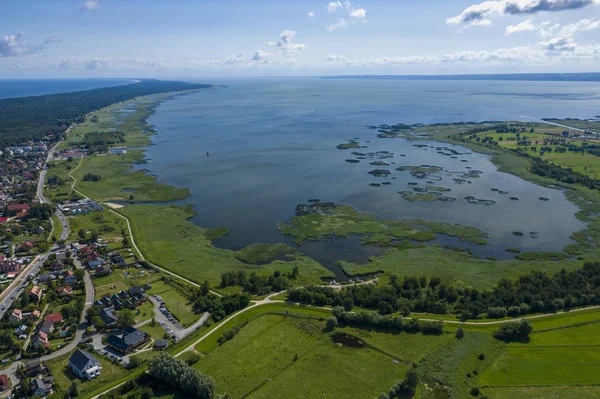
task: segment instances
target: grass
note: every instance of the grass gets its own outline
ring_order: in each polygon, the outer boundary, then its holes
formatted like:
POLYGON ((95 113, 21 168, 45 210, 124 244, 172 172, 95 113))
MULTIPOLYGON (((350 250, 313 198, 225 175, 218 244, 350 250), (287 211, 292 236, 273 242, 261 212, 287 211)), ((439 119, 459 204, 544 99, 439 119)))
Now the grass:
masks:
POLYGON ((100 237, 104 239, 106 243, 111 244, 111 248, 116 248, 121 246, 122 237, 121 230, 127 228, 126 224, 123 219, 106 209, 102 211, 98 211, 76 216, 69 216, 68 219, 70 226, 70 233, 68 239, 71 241, 76 241, 80 239, 78 235, 79 230, 83 229, 88 232, 92 230, 98 231, 100 237))
POLYGON ((165 329, 157 323, 156 322, 156 326, 152 326, 149 324, 144 325, 139 329, 151 335, 151 337, 155 340, 163 339, 163 337, 165 333, 165 329))
POLYGON ((131 150, 125 154, 119 155, 101 155, 84 157, 82 164, 73 174, 77 181, 76 188, 96 200, 103 201, 172 201, 185 198, 189 195, 189 188, 178 188, 158 183, 156 178, 140 170, 131 170, 132 165, 143 160, 144 156, 141 150, 131 150), (83 176, 88 173, 95 173, 101 176, 101 180, 96 182, 84 181, 83 176))
POLYGON ((401 377, 406 369, 405 365, 394 363, 390 357, 372 349, 351 349, 333 344, 328 334, 322 332, 323 321, 266 314, 255 318, 236 335, 233 340, 211 350, 194 367, 214 377, 217 382, 218 390, 226 390, 235 398, 245 397, 258 398, 284 397, 297 398, 324 396, 336 398, 345 398, 352 394, 356 397, 374 397, 382 390, 386 390, 401 377))
POLYGON ((382 272, 404 276, 437 276, 447 283, 458 283, 480 288, 488 288, 494 285, 502 278, 516 278, 532 270, 545 270, 549 273, 557 272, 564 268, 568 270, 572 270, 582 267, 583 261, 571 260, 556 262, 551 260, 526 262, 518 260, 492 261, 475 258, 464 252, 460 252, 444 249, 440 247, 423 247, 425 248, 391 249, 379 257, 372 257, 366 265, 345 262, 341 262, 341 266, 348 275, 358 275, 382 272))
POLYGON ((336 329, 360 338, 376 349, 380 350, 406 362, 415 362, 420 360, 428 354, 447 344, 455 339, 453 334, 431 335, 400 333, 396 331, 388 331, 376 329, 360 328, 350 327, 345 327, 336 329))
POLYGON ((598 376, 597 371, 600 366, 600 347, 537 347, 526 346, 522 347, 508 347, 494 364, 482 376, 479 383, 484 386, 513 386, 544 385, 563 385, 580 384, 589 385, 598 383, 598 376))
POLYGON ((519 387, 497 388, 486 388, 481 391, 490 398, 497 399, 517 399, 521 398, 526 399, 579 399, 583 398, 592 399, 596 399, 600 398, 600 386, 570 386, 566 387, 556 386, 551 387, 519 387))
POLYGON ((467 332, 461 340, 454 339, 438 350, 425 357, 418 365, 417 370, 420 377, 422 398, 468 398, 471 387, 476 385, 475 380, 476 376, 482 372, 501 351, 505 344, 492 338, 489 334, 481 333, 471 333, 467 332), (481 361, 478 357, 482 352, 486 358, 481 361), (437 386, 438 390, 430 390, 437 386))
POLYGON ((333 275, 317 262, 298 254, 292 261, 277 261, 264 265, 258 266, 245 264, 238 260, 236 252, 217 248, 213 246, 207 236, 211 230, 201 228, 188 221, 194 214, 191 207, 146 205, 127 205, 118 211, 129 218, 137 245, 148 260, 198 283, 208 280, 212 286, 218 286, 220 282, 220 275, 224 272, 245 269, 248 273, 253 272, 270 274, 277 270, 283 273, 290 273, 296 265, 300 269, 300 277, 294 282, 299 285, 320 283, 322 277, 328 277, 333 275))
POLYGON ((150 295, 157 294, 161 296, 167 305, 167 307, 175 317, 179 320, 182 325, 187 325, 191 324, 197 320, 199 316, 192 309, 192 305, 188 299, 184 296, 174 287, 162 281, 157 281, 152 284, 152 288, 146 292, 150 295))
POLYGON ((50 241, 55 236, 57 240, 60 239, 63 230, 63 226, 59 218, 55 215, 52 216, 52 221, 54 228, 52 235, 52 237, 49 237, 50 241))
POLYGON ((444 222, 431 222, 420 220, 394 220, 380 219, 372 215, 360 212, 347 205, 336 206, 330 213, 314 213, 307 215, 294 217, 289 223, 281 223, 278 228, 284 234, 295 236, 295 242, 300 243, 308 239, 318 239, 330 236, 346 237, 352 234, 364 235, 370 242, 369 237, 377 236, 384 245, 389 245, 390 240, 400 240, 407 239, 419 241, 426 241, 434 239, 437 234, 445 234, 478 244, 485 244, 486 233, 475 228, 444 222))
MULTIPOLYGON (((121 367, 112 363, 102 356, 98 355, 94 357, 101 363, 102 371, 100 376, 89 381, 81 381, 80 390, 82 396, 92 391, 105 384, 110 383, 127 372, 121 367)), ((45 362, 50 372, 55 377, 55 385, 54 389, 58 394, 61 398, 68 390, 72 381, 76 377, 68 367, 69 358, 71 354, 45 362)))

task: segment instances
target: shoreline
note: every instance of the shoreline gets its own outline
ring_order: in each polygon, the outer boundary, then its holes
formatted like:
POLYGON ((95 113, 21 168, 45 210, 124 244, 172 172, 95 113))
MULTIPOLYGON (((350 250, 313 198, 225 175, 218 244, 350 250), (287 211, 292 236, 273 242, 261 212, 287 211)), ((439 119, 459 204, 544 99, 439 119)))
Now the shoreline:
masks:
MULTIPOLYGON (((165 95, 153 95, 148 97, 160 97, 153 99, 151 105, 146 108, 143 116, 140 120, 146 141, 145 148, 139 150, 144 158, 147 147, 153 144, 151 136, 159 133, 154 126, 148 123, 148 119, 163 102, 176 96, 189 94, 190 90, 185 92, 178 92, 165 95)), ((423 139, 425 138, 443 143, 448 143, 460 145, 467 147, 484 154, 492 154, 492 162, 497 166, 500 171, 508 172, 532 183, 539 184, 538 182, 527 178, 529 176, 516 174, 512 170, 503 168, 503 164, 500 158, 495 156, 497 151, 487 151, 479 146, 471 146, 467 143, 454 140, 448 137, 433 134, 432 137, 417 137, 417 139, 423 139)), ((360 276, 374 272, 381 272, 386 270, 382 269, 364 271, 358 271, 363 265, 354 265, 346 262, 342 262, 342 269, 349 278, 356 276, 360 276)), ((211 229, 206 229, 193 223, 189 220, 194 214, 189 212, 183 221, 194 226, 195 234, 201 234, 206 235, 211 229)), ((208 241, 212 251, 223 254, 227 253, 232 254, 239 252, 234 250, 215 247, 212 243, 213 238, 208 241)), ((130 204, 123 201, 127 204, 114 204, 114 202, 108 201, 113 205, 117 205, 119 208, 114 208, 118 213, 126 215, 130 204)), ((499 266, 508 262, 522 262, 518 264, 524 264, 521 260, 498 261, 487 261, 469 256, 470 259, 488 263, 492 262, 499 266)), ((160 204, 168 201, 153 201, 152 207, 155 209, 166 209, 172 205, 160 204)), ((131 206, 149 206, 141 203, 145 201, 135 201, 131 206)), ((155 184, 159 184, 168 187, 174 187, 167 184, 159 182, 154 176, 155 184)), ((580 261, 570 261, 571 267, 580 265, 580 261)), ((118 105, 122 108, 128 103, 111 104, 111 107, 118 105)), ((548 182, 542 186, 547 187, 551 184, 556 185, 556 182, 552 183, 548 182)), ((423 125, 423 128, 429 128, 437 125, 423 125)), ((152 176, 145 171, 138 171, 147 176, 152 176)), ((159 261, 153 260, 156 264, 163 265, 165 264, 159 261)), ((135 102, 141 100, 138 98, 130 101, 129 102, 135 102)), ((177 262, 174 257, 170 263, 177 262)), ((186 277, 194 279, 188 273, 186 277)), ((325 267, 319 264, 322 269, 326 270, 325 267)), ((450 127, 453 124, 443 124, 450 127)), ((137 241, 144 241, 143 237, 137 241)), ((141 248, 146 245, 140 244, 141 248)), ((129 166, 133 167, 134 163, 129 166)), ((316 260, 311 259, 314 263, 316 260)), ((367 266, 371 265, 370 261, 367 266)), ((459 125, 464 125, 464 122, 459 125)), ((375 258, 382 258, 383 256, 375 258)), ((570 198, 569 201, 573 202, 570 198)))

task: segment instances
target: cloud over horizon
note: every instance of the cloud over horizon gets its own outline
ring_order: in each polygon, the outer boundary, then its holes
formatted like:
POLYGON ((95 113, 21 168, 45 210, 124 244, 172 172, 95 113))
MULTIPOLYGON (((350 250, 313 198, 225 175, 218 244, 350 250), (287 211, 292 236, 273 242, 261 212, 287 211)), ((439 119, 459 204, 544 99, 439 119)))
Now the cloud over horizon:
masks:
POLYGON ((494 0, 490 0, 470 6, 465 9, 458 15, 446 19, 446 24, 461 24, 466 27, 491 24, 491 17, 495 16, 518 15, 531 15, 543 12, 556 12, 579 9, 594 5, 598 5, 600 0, 494 0))

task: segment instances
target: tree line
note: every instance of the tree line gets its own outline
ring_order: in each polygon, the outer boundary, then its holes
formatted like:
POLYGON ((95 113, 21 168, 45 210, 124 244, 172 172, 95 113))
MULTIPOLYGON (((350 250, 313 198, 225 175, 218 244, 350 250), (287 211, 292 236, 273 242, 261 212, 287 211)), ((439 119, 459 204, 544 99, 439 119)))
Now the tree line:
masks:
POLYGON ((290 274, 283 274, 279 271, 275 271, 271 276, 261 276, 253 272, 248 277, 244 270, 226 272, 221 274, 221 280, 220 287, 223 288, 230 286, 240 286, 245 291, 255 295, 265 295, 271 292, 277 292, 285 290, 291 287, 291 280, 296 280, 299 275, 299 270, 296 266, 290 274))
POLYGON ((582 268, 572 271, 562 270, 552 275, 542 271, 533 271, 515 280, 501 279, 496 286, 485 290, 457 285, 446 285, 439 277, 413 276, 399 277, 391 274, 389 283, 382 285, 365 284, 348 286, 341 290, 335 290, 329 287, 309 286, 288 291, 288 300, 318 306, 341 306, 348 312, 355 306, 377 310, 382 316, 398 312, 406 316, 413 312, 441 314, 452 313, 459 315, 464 320, 486 316, 492 318, 515 317, 532 313, 551 312, 578 307, 600 304, 600 262, 586 262, 582 268))

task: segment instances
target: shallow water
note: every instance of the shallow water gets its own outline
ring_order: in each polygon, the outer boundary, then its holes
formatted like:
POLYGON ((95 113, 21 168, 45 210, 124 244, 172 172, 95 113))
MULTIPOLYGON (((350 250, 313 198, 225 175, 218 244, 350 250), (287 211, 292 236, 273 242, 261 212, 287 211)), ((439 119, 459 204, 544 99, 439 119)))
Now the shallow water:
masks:
MULTIPOLYGON (((596 83, 553 82, 407 81, 323 80, 312 79, 224 80, 210 83, 227 84, 226 88, 212 89, 176 97, 161 104, 148 120, 158 132, 147 152, 148 163, 143 166, 168 184, 190 188, 192 196, 181 203, 191 203, 199 214, 191 220, 203 227, 227 226, 231 232, 214 243, 220 247, 238 249, 255 242, 290 242, 276 228, 277 223, 291 219, 296 205, 312 198, 348 204, 360 210, 387 218, 418 218, 451 222, 477 227, 489 234, 489 246, 470 248, 477 256, 514 257, 505 248, 517 247, 524 251, 559 251, 570 241, 569 235, 585 226, 573 216, 578 209, 566 200, 563 192, 537 186, 512 175, 498 172, 487 156, 461 147, 432 142, 418 142, 435 147, 448 147, 462 153, 456 159, 439 154, 435 148, 418 148, 409 140, 376 138, 377 132, 365 126, 387 123, 422 123, 493 120, 510 120, 549 117, 592 117, 600 107, 600 85, 596 83), (359 152, 392 151, 396 156, 385 161, 397 163, 386 167, 369 165, 367 160, 354 164, 345 162, 354 150, 337 150, 336 145, 356 137, 369 147, 359 152), (454 202, 407 202, 397 192, 413 189, 409 182, 446 187, 453 190, 442 194, 457 198, 454 202), (399 165, 440 165, 446 172, 438 172, 432 185, 396 169, 399 165), (469 178, 470 184, 456 184, 457 175, 448 172, 468 172, 467 166, 483 172, 479 178, 469 178), (390 177, 374 177, 366 172, 378 168, 393 171, 390 177), (492 205, 473 204, 465 200, 466 196, 497 201, 492 205), (390 181, 391 185, 372 187, 368 183, 390 181), (512 234, 516 231, 524 232, 522 238, 512 234), (491 188, 508 191, 501 195, 491 188), (548 197, 550 201, 540 201, 538 197, 548 197), (537 238, 532 238, 529 232, 537 232, 537 238)), ((345 257, 344 250, 331 250, 331 246, 311 244, 304 251, 330 265, 345 257)), ((460 245, 459 240, 442 238, 436 243, 460 245)))

